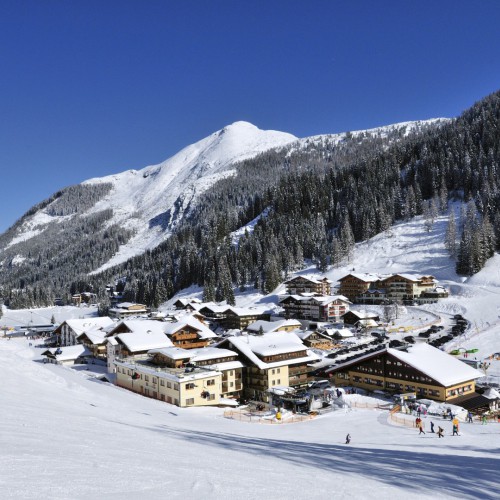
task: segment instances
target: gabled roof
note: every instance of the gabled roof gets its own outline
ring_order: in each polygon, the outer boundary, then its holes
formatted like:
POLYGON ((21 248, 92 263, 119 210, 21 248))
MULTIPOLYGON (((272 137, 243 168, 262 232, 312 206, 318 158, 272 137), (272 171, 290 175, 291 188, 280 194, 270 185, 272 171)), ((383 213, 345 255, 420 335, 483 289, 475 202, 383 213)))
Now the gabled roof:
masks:
POLYGON ((268 363, 261 360, 257 355, 266 356, 302 351, 306 351, 307 348, 298 337, 287 332, 273 332, 261 336, 247 335, 229 337, 225 340, 230 344, 254 364, 261 369, 265 369, 304 362, 314 362, 319 358, 308 351, 304 357, 268 363))
POLYGON ((345 315, 351 314, 357 317, 361 320, 362 319, 373 319, 379 316, 375 313, 364 312, 362 311, 351 310, 347 312, 346 311, 345 315))
POLYGON ((159 332, 164 334, 165 328, 165 323, 160 322, 155 320, 142 319, 126 319, 114 324, 114 328, 109 331, 106 335, 110 336, 114 335, 114 332, 124 326, 132 333, 147 333, 148 331, 155 332, 159 332))
POLYGON ((86 347, 80 344, 76 345, 49 349, 43 352, 42 355, 49 356, 54 358, 58 361, 69 361, 74 360, 80 357, 88 356, 92 356, 92 352, 86 347), (56 354, 59 350, 61 354, 56 354))
POLYGON ((99 328, 104 328, 110 325, 115 325, 114 321, 110 318, 106 316, 107 317, 101 317, 78 319, 70 319, 66 320, 58 326, 55 332, 60 332, 64 324, 68 325, 69 328, 74 331, 77 336, 89 330, 99 328))
POLYGON ((247 308, 241 307, 229 306, 227 312, 231 312, 239 317, 250 316, 258 316, 269 312, 267 308, 263 307, 245 307, 247 308))
POLYGON ((136 331, 118 334, 114 337, 127 348, 132 353, 146 351, 157 348, 173 346, 171 341, 163 332, 150 330, 145 332, 143 331, 138 332, 136 331))
POLYGON ((280 328, 287 326, 295 327, 296 328, 300 328, 301 324, 298 320, 292 319, 286 320, 272 321, 258 320, 248 325, 247 330, 253 332, 259 332, 262 326, 263 333, 267 333, 275 331, 280 328))
POLYGON ((349 273, 348 275, 344 276, 337 281, 342 281, 350 276, 351 276, 361 281, 366 282, 374 282, 379 281, 385 279, 391 275, 382 275, 371 273, 349 273))
POLYGON ((103 345, 106 337, 106 331, 102 329, 98 328, 94 328, 89 330, 88 330, 76 336, 77 339, 81 339, 81 337, 85 336, 95 345, 103 345))
POLYGON ((294 283, 296 281, 304 280, 316 284, 328 283, 332 283, 333 282, 325 277, 323 278, 316 278, 305 276, 297 276, 295 277, 290 279, 286 281, 285 280, 285 285, 288 284, 294 283))
POLYGON ((327 305, 338 300, 349 304, 351 303, 348 298, 342 295, 336 295, 322 296, 311 294, 303 294, 299 295, 287 295, 278 301, 281 303, 291 299, 292 301, 299 302, 314 302, 320 305, 327 305))
POLYGON ((452 356, 426 343, 419 343, 407 348, 408 352, 396 349, 388 348, 387 352, 399 360, 420 371, 440 384, 446 387, 479 378, 485 375, 481 372, 464 363, 452 356))
MULTIPOLYGON (((175 323, 167 324, 167 328, 173 328, 173 331, 177 331, 181 326, 187 325, 197 330, 201 339, 208 339, 217 338, 217 334, 216 334, 195 316, 198 313, 185 313, 187 314, 177 316, 177 322, 175 323), (176 324, 180 326, 177 329, 175 326, 176 324)), ((168 334, 168 330, 166 330, 168 334)))

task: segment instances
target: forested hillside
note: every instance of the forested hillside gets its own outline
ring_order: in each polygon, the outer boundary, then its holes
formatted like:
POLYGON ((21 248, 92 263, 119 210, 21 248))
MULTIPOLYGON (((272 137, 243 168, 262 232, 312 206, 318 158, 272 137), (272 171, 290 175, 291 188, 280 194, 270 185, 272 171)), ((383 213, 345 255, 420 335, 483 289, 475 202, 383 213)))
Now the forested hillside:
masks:
MULTIPOLYGON (((469 202, 460 219, 452 218, 446 243, 451 255, 457 258, 457 273, 469 275, 478 271, 496 248, 496 241, 500 241, 500 196, 498 170, 500 151, 500 93, 495 93, 482 100, 455 120, 417 129, 408 133, 402 128, 378 135, 348 134, 341 141, 326 136, 311 139, 304 145, 293 144, 265 153, 236 165, 236 175, 219 181, 204 193, 169 239, 156 248, 97 275, 87 275, 131 235, 119 227, 93 226, 93 218, 70 217, 71 209, 62 201, 50 205, 52 210, 68 215, 67 226, 46 238, 60 238, 60 248, 44 255, 43 244, 30 250, 30 257, 19 264, 12 261, 18 253, 14 245, 9 249, 11 261, 3 260, 0 273, 4 299, 12 306, 43 305, 53 295, 66 297, 72 291, 81 291, 85 288, 104 293, 105 285, 119 278, 126 278, 128 299, 155 306, 180 289, 193 284, 204 285, 205 299, 233 301, 233 287, 254 286, 269 292, 291 272, 300 268, 306 259, 312 259, 321 270, 348 257, 355 242, 367 239, 388 228, 397 220, 410 218, 421 213, 431 221, 437 211, 446 210, 448 200, 452 198, 469 202), (231 233, 264 213, 253 230, 246 232, 235 245, 231 233)), ((109 215, 104 212, 91 216, 104 219, 109 215)))
POLYGON ((371 237, 392 225, 396 220, 407 219, 422 213, 431 220, 436 211, 445 210, 450 198, 469 201, 468 208, 448 245, 452 255, 457 254, 457 272, 467 275, 477 272, 492 254, 500 235, 500 193, 497 173, 500 153, 500 93, 494 93, 475 105, 458 118, 444 125, 420 131, 384 145, 369 140, 355 148, 330 145, 327 140, 312 144, 308 150, 295 151, 289 148, 263 155, 240 165, 237 180, 222 181, 206 194, 205 199, 171 239, 156 249, 105 275, 110 280, 115 273, 128 277, 130 297, 154 306, 178 290, 194 283, 204 286, 204 298, 233 301, 233 285, 243 288, 253 285, 268 293, 290 272, 302 267, 304 259, 313 259, 320 270, 348 256, 354 243, 371 237), (267 216, 261 218, 253 232, 245 234, 236 246, 232 244, 230 233, 261 213, 265 208, 267 216), (270 184, 258 174, 261 165, 267 165, 268 171, 281 172, 277 184, 270 184))

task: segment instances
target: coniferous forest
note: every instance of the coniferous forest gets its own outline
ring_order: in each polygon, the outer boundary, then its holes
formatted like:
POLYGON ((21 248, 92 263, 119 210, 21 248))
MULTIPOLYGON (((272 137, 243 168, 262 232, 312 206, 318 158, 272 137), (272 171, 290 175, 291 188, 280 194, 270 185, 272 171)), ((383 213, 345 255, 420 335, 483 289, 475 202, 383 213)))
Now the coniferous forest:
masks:
MULTIPOLYGON (((398 220, 407 220, 419 214, 430 220, 439 212, 446 211, 449 199, 464 201, 460 218, 451 216, 445 244, 456 264, 457 273, 470 276, 480 270, 498 247, 500 240, 500 91, 478 102, 458 118, 421 129, 406 135, 396 132, 383 137, 356 135, 337 143, 328 139, 312 140, 303 148, 291 146, 265 153, 236 165, 237 175, 220 181, 204 194, 166 241, 155 249, 96 275, 87 275, 113 255, 119 245, 127 241, 132 235, 124 229, 102 224, 111 217, 108 211, 94 213, 91 217, 74 217, 45 236, 59 245, 45 245, 32 239, 12 245, 0 268, 3 300, 12 308, 52 304, 55 297, 66 298, 75 291, 96 291, 104 302, 106 284, 121 279, 128 299, 155 307, 181 289, 193 284, 204 286, 204 299, 234 301, 234 288, 255 287, 269 293, 290 273, 302 267, 305 260, 312 260, 321 272, 349 257, 355 242, 366 240, 387 229, 398 220), (260 216, 252 232, 247 232, 236 242, 230 234, 260 216), (8 258, 20 254, 27 256, 21 265, 11 265, 8 258)), ((68 188, 34 208, 29 213, 57 199, 50 209, 64 215, 73 213, 75 204, 91 206, 107 192, 104 184, 95 190, 88 184, 68 188)))

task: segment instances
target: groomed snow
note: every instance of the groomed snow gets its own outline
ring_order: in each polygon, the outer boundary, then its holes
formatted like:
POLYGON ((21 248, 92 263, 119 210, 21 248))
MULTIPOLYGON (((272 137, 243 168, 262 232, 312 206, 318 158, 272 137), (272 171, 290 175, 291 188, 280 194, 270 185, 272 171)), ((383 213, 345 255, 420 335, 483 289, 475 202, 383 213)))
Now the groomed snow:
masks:
POLYGON ((500 425, 461 424, 460 437, 451 437, 450 422, 437 422, 445 428, 444 440, 429 434, 420 437, 415 429, 388 424, 386 411, 355 409, 346 413, 342 410, 306 422, 277 425, 248 423, 224 418, 222 409, 200 408, 184 409, 143 397, 87 377, 87 372, 38 362, 39 349, 29 347, 26 339, 0 340, 0 371, 2 375, 2 403, 0 411, 4 430, 0 452, 0 497, 11 499, 86 499, 91 498, 124 499, 149 498, 229 499, 282 498, 300 499, 349 498, 472 498, 497 499, 500 425), (344 445, 346 433, 351 433, 352 440, 349 446, 344 445))

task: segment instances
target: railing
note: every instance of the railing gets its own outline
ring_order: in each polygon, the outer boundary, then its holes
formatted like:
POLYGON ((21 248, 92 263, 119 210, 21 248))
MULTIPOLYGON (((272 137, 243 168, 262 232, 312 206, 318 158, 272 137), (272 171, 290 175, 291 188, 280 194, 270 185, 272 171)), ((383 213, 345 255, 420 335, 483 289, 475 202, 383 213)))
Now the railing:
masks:
POLYGON ((280 419, 272 418, 272 414, 266 411, 260 412, 253 412, 245 410, 241 411, 237 410, 226 410, 224 413, 224 417, 230 419, 251 423, 268 424, 272 424, 277 425, 304 422, 313 419, 315 415, 293 415, 293 416, 280 419))
POLYGON ((370 402, 354 401, 347 401, 347 404, 352 408, 363 408, 387 410, 391 410, 394 403, 386 402, 374 403, 370 402))

